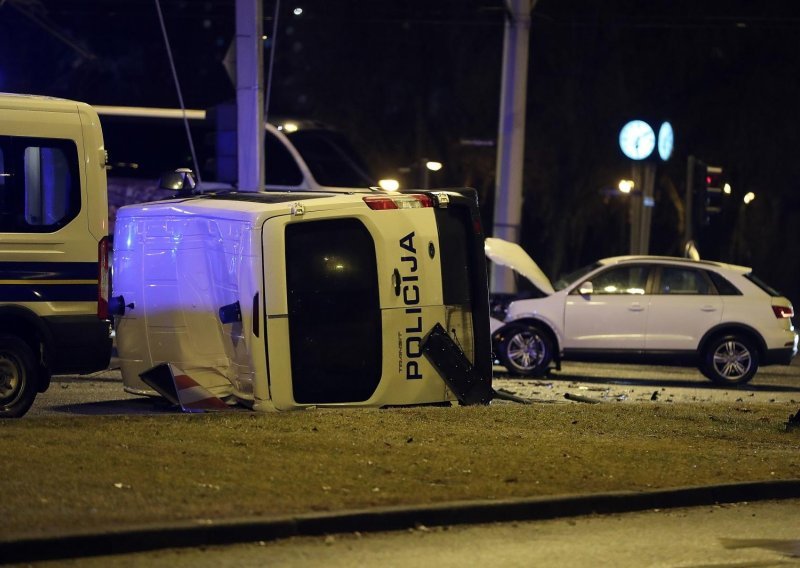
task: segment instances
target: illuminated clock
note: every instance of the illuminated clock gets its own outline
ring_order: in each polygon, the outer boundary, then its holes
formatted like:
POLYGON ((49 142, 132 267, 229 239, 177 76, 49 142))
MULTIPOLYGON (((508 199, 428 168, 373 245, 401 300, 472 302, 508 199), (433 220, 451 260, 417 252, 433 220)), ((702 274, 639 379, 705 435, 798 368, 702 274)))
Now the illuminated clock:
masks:
POLYGON ((655 148, 656 144, 656 136, 651 126, 645 122, 640 120, 634 120, 627 123, 622 129, 619 136, 619 142, 622 152, 628 157, 634 160, 642 160, 650 156, 655 148))
POLYGON ((674 142, 674 135, 672 125, 668 122, 663 122, 659 129, 657 146, 659 155, 663 161, 667 161, 672 154, 674 142))

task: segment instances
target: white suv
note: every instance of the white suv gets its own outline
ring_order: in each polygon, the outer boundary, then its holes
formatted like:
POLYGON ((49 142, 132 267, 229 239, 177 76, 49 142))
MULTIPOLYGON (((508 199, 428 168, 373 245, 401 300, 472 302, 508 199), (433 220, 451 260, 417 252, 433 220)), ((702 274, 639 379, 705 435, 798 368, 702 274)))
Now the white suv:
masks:
POLYGON ((603 259, 579 270, 552 285, 531 258, 516 244, 491 238, 486 240, 486 254, 493 262, 510 267, 531 281, 542 293, 539 298, 513 300, 501 307, 494 306, 492 336, 495 355, 510 372, 525 375, 542 375, 550 365, 564 359, 639 361, 675 364, 695 364, 707 378, 719 384, 741 384, 751 380, 760 365, 789 364, 798 350, 798 336, 792 324, 793 308, 789 300, 757 278, 749 268, 716 262, 653 256, 625 256, 603 259))

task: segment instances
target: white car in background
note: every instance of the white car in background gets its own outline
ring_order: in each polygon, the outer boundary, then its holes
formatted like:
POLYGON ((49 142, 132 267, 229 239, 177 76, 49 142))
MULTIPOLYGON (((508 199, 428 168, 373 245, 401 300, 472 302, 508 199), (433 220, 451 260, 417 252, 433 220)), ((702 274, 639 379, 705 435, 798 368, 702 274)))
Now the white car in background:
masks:
POLYGON ((519 245, 490 237, 485 244, 486 256, 494 262, 511 268, 534 284, 544 297, 512 300, 506 305, 493 305, 492 339, 495 356, 511 373, 539 377, 553 364, 558 365, 561 360, 604 360, 696 365, 705 376, 716 383, 729 385, 749 382, 761 365, 790 364, 798 349, 798 336, 792 324, 793 306, 789 300, 757 278, 749 268, 718 262, 659 256, 624 256, 602 259, 569 275, 553 285, 519 245))

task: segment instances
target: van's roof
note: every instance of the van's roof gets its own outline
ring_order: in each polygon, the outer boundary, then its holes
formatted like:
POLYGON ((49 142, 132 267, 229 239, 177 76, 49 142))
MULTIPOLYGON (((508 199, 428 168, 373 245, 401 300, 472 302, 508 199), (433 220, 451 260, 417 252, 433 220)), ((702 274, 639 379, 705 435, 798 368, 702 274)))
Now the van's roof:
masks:
POLYGON ((364 196, 370 195, 370 191, 341 193, 325 192, 287 192, 265 191, 263 192, 232 192, 208 194, 157 201, 125 206, 119 209, 117 215, 118 220, 121 216, 151 216, 155 217, 176 214, 185 214, 254 221, 263 216, 269 217, 290 212, 298 205, 315 209, 327 209, 363 203, 364 196))
POLYGON ((85 103, 59 98, 40 95, 7 93, 0 93, 0 108, 7 109, 38 110, 44 110, 58 112, 77 112, 79 106, 85 105, 85 103))

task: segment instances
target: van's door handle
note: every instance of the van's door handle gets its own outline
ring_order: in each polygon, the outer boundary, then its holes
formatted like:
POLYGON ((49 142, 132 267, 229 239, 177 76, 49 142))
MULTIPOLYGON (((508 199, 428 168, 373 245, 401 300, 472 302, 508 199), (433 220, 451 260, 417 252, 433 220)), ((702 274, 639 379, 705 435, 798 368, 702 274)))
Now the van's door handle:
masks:
POLYGON ((253 298, 252 307, 252 321, 253 333, 255 337, 259 337, 260 329, 259 302, 259 294, 257 291, 253 298))
POLYGON ((705 305, 701 307, 701 311, 708 312, 713 312, 717 310, 717 309, 715 306, 711 305, 705 305))
POLYGON ((108 302, 108 310, 111 315, 120 316, 124 316, 127 309, 133 310, 135 306, 134 302, 126 303, 123 295, 119 295, 121 296, 111 297, 108 302))
POLYGON ((396 296, 400 296, 401 286, 401 278, 400 274, 399 269, 395 268, 393 272, 393 280, 394 292, 396 296))
POLYGON ((629 310, 632 311, 642 311, 646 308, 639 303, 634 303, 629 306, 629 310))

